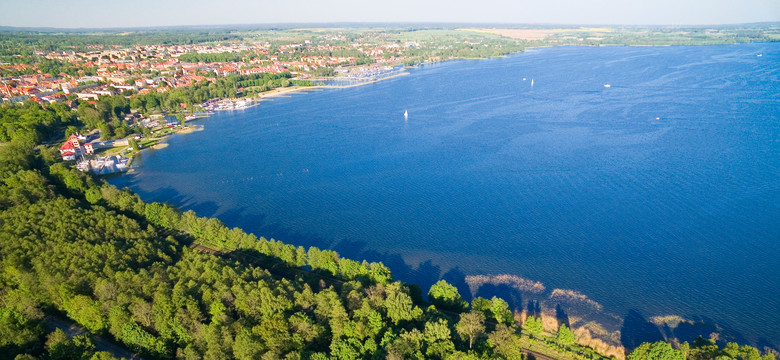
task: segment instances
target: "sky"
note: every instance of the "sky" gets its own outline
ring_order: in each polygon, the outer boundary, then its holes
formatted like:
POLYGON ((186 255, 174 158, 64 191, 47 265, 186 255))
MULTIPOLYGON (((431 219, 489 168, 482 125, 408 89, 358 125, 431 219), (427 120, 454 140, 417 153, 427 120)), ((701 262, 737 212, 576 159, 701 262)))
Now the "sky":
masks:
POLYGON ((74 28, 156 27, 163 26, 300 23, 373 22, 441 22, 474 23, 610 25, 712 25, 775 21, 780 21, 780 0, 396 0, 392 1, 348 0, 104 0, 0 0, 0 26, 74 28))

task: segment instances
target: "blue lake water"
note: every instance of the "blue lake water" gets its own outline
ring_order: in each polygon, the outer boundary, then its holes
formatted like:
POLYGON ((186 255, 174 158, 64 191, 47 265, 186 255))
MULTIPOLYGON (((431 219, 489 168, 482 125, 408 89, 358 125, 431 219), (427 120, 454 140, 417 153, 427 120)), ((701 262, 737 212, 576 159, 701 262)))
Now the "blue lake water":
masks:
POLYGON ((400 279, 419 283, 426 293, 429 285, 442 277, 456 283, 469 298, 464 276, 509 274, 543 283, 547 290, 541 294, 520 294, 524 300, 547 296, 555 288, 572 289, 601 305, 600 312, 622 318, 633 308, 645 317, 671 314, 718 323, 729 338, 778 347, 780 337, 780 44, 680 47, 564 47, 532 50, 505 58, 441 63, 414 69, 407 75, 360 87, 314 91, 274 99, 245 111, 223 112, 199 122, 206 130, 172 137, 167 148, 142 153, 132 173, 110 180, 114 185, 129 187, 147 201, 170 202, 266 237, 300 245, 335 249, 347 257, 385 261, 400 279))

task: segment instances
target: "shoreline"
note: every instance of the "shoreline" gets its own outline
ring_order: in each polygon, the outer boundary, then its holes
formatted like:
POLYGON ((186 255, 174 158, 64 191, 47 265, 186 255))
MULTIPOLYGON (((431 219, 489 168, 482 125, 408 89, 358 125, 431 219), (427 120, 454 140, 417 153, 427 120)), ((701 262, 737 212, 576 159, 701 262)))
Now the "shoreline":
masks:
MULTIPOLYGON (((258 104, 264 100, 277 97, 280 97, 284 95, 307 91, 317 88, 317 86, 301 86, 297 85, 293 86, 284 88, 277 88, 269 90, 268 91, 259 93, 256 97, 251 97, 254 101, 256 98, 258 104)), ((258 105, 256 104, 252 104, 250 107, 258 105)))
MULTIPOLYGON (((354 84, 344 85, 324 85, 302 86, 296 86, 284 88, 277 88, 264 92, 260 93, 258 97, 252 99, 258 99, 258 102, 268 99, 278 97, 289 94, 300 92, 312 91, 320 89, 332 89, 351 88, 375 83, 403 76, 410 75, 409 71, 400 73, 368 81, 358 82, 354 84)), ((251 105, 256 107, 256 104, 251 105)))
MULTIPOLYGON (((260 105, 263 101, 296 93, 314 91, 324 89, 342 89, 356 87, 375 83, 403 76, 410 75, 409 71, 400 73, 372 80, 346 85, 324 85, 302 86, 297 85, 283 88, 276 88, 258 94, 257 96, 245 98, 252 100, 252 104, 240 109, 225 109, 213 110, 216 111, 224 111, 245 110, 260 105)), ((198 118, 207 118, 215 112, 209 112, 209 113, 198 118)), ((231 98, 230 101, 240 101, 240 98, 231 98)))
MULTIPOLYGON (((171 135, 178 134, 187 134, 205 129, 202 125, 187 125, 187 127, 178 128, 175 132, 166 135, 155 139, 155 142, 146 147, 138 149, 128 156, 127 168, 129 169, 124 172, 133 172, 135 168, 132 165, 136 157, 143 152, 147 150, 156 150, 163 149, 169 146, 168 139, 171 135)), ((192 121, 209 117, 210 113, 207 115, 199 116, 188 121, 192 121)))
POLYGON ((354 84, 346 85, 317 85, 313 86, 314 88, 333 89, 340 89, 356 87, 375 83, 407 75, 412 75, 408 72, 402 72, 400 73, 376 79, 363 82, 359 82, 354 84))
MULTIPOLYGON (((267 99, 287 94, 291 94, 295 93, 299 91, 304 91, 313 90, 319 87, 317 86, 313 86, 309 87, 297 87, 274 89, 277 91, 270 91, 264 94, 263 98, 267 99)), ((350 85, 347 86, 350 87, 364 85, 371 82, 365 82, 367 83, 362 83, 350 85)), ((573 299, 578 299, 575 293, 574 296, 568 296, 573 299)), ((376 81, 385 80, 384 79, 377 79, 376 81)), ((420 283, 418 281, 413 283, 420 283)), ((361 258, 357 258, 358 260, 361 258)), ((659 317, 659 321, 661 320, 659 317)))

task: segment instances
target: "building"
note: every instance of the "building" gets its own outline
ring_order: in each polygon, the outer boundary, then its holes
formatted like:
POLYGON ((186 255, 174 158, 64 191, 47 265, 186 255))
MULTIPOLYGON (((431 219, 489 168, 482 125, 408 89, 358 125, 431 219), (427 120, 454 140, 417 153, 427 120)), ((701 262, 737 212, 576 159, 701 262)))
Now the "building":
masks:
POLYGON ((87 154, 94 154, 94 148, 91 143, 84 143, 82 146, 81 142, 86 140, 86 137, 81 134, 72 134, 68 139, 59 149, 61 156, 64 161, 71 161, 76 160, 76 156, 87 154))
POLYGON ((95 100, 95 101, 99 100, 99 96, 98 94, 90 93, 78 93, 76 94, 79 100, 95 100))
POLYGON ((66 161, 72 161, 76 160, 75 152, 70 151, 62 152, 61 150, 61 155, 63 160, 66 161))
POLYGON ((72 142, 70 141, 66 141, 59 149, 60 153, 64 155, 66 153, 75 153, 76 149, 72 142))
POLYGON ((165 116, 165 122, 167 127, 174 127, 180 125, 180 123, 176 117, 174 116, 165 116))

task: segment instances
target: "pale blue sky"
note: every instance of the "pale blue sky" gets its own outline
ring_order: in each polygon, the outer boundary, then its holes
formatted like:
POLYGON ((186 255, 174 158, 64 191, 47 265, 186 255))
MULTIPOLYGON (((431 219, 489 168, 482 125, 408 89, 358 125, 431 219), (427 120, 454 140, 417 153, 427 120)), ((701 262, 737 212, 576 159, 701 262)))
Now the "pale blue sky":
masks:
POLYGON ((770 21, 780 21, 780 0, 590 0, 586 1, 568 0, 400 0, 379 2, 363 0, 168 0, 0 0, 0 25, 23 27, 62 27, 66 28, 125 27, 234 24, 289 23, 311 22, 323 23, 340 22, 471 22, 541 24, 635 24, 682 25, 727 24, 770 21))

